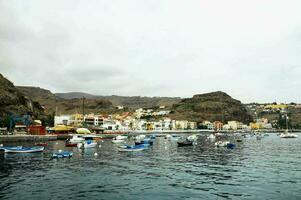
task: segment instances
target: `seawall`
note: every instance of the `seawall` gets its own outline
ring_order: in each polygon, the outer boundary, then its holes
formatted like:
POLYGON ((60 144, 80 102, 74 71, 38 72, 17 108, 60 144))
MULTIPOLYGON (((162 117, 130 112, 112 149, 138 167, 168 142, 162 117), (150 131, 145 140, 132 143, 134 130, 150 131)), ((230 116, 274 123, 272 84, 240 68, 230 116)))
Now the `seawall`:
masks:
POLYGON ((0 135, 0 143, 3 142, 19 142, 34 141, 32 142, 39 141, 48 141, 57 140, 57 136, 55 135, 0 135))

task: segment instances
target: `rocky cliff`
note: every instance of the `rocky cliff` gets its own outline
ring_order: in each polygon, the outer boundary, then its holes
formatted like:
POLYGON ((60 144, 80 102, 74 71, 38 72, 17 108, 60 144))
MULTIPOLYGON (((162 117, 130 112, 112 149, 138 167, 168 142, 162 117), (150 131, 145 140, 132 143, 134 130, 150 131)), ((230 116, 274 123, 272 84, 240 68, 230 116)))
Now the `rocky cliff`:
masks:
POLYGON ((0 118, 4 118, 10 115, 17 115, 32 114, 36 116, 40 116, 44 113, 44 109, 43 108, 38 102, 34 101, 33 101, 27 97, 26 97, 15 87, 13 83, 8 80, 1 74, 0 75, 0 118))

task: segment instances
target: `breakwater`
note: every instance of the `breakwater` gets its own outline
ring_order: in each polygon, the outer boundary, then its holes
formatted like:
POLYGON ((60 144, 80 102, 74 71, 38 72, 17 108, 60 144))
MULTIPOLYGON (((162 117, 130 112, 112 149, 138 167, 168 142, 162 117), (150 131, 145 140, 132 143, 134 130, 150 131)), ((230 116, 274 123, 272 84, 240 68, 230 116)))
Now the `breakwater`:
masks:
POLYGON ((39 141, 48 141, 57 140, 57 136, 55 135, 0 135, 0 142, 27 142, 34 141, 32 142, 39 141))

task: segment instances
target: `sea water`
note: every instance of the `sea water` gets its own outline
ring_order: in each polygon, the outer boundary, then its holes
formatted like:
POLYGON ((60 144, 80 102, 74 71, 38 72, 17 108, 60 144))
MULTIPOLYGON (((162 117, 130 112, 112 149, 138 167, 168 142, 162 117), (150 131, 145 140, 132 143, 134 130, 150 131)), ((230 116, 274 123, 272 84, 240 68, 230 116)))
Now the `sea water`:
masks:
MULTIPOLYGON (((222 139, 226 139, 236 143, 236 147, 232 149, 221 147, 215 147, 214 142, 221 139, 209 140, 204 136, 200 136, 195 146, 177 147, 177 142, 158 137, 150 149, 140 152, 118 152, 118 145, 114 144, 109 140, 100 141, 98 147, 85 150, 69 147, 64 147, 64 141, 50 142, 44 153, 18 154, 0 154, 0 199, 131 199, 260 199, 301 199, 301 138, 289 139, 280 138, 274 133, 257 141, 256 137, 245 138, 237 144, 235 136, 228 136, 222 139), (52 153, 61 150, 74 151, 74 156, 70 158, 58 159, 51 159, 52 153)), ((23 143, 22 146, 29 146, 33 144, 23 143)))

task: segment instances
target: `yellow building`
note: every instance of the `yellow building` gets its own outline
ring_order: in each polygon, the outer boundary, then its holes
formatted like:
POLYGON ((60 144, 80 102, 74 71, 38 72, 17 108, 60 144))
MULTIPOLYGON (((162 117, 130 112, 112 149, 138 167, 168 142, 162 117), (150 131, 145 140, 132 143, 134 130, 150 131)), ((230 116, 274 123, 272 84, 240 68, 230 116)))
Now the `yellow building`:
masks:
POLYGON ((289 106, 285 104, 270 104, 268 105, 267 105, 263 108, 268 109, 285 109, 289 106))
POLYGON ((251 123, 249 124, 251 129, 254 130, 262 129, 263 128, 262 123, 251 123))

